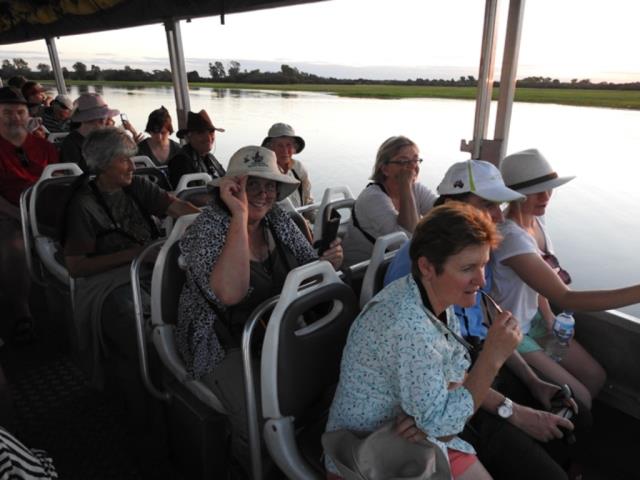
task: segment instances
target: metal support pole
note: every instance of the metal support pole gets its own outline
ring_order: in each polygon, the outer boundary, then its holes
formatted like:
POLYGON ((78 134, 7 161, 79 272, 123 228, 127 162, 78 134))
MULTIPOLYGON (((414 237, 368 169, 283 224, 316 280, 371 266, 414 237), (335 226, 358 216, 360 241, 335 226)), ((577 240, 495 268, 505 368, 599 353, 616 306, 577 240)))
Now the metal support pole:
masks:
POLYGON ((52 69, 56 83, 56 86, 59 94, 67 94, 67 90, 62 70, 60 63, 56 45, 55 38, 49 37, 45 39, 49 56, 52 69))
POLYGON ((480 158, 482 143, 486 135, 488 121, 492 96, 494 63, 495 59, 495 44, 497 17, 497 10, 498 0, 486 0, 482 42, 478 81, 478 87, 476 99, 476 109, 474 121, 473 141, 469 142, 461 141, 461 150, 470 152, 475 160, 480 158))
POLYGON ((494 137, 495 140, 499 141, 499 146, 498 163, 505 157, 508 141, 513 101, 515 93, 517 69, 524 10, 525 0, 510 0, 502 66, 500 81, 500 89, 496 119, 494 137))
POLYGON ((164 22, 169 53, 170 65, 172 75, 178 122, 179 129, 186 127, 187 114, 190 109, 190 103, 187 78, 181 36, 179 20, 173 20, 164 22))

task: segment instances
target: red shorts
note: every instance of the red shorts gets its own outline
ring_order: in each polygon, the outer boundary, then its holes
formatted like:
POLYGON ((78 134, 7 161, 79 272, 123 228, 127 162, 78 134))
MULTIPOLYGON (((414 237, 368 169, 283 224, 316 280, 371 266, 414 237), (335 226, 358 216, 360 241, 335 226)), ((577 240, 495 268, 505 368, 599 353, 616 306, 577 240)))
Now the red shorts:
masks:
POLYGON ((476 454, 471 454, 448 448, 447 451, 450 464, 451 472, 454 479, 461 475, 465 472, 478 460, 476 454))

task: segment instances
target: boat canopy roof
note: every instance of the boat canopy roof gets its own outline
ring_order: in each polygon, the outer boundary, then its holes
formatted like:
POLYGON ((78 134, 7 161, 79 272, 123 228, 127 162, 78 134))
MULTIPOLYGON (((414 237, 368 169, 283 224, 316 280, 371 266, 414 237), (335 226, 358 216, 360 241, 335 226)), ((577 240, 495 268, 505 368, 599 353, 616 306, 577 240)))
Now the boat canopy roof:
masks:
POLYGON ((0 0, 0 44, 18 43, 53 37, 88 33, 160 23, 167 21, 229 14, 277 7, 316 2, 325 0, 155 0, 0 0))

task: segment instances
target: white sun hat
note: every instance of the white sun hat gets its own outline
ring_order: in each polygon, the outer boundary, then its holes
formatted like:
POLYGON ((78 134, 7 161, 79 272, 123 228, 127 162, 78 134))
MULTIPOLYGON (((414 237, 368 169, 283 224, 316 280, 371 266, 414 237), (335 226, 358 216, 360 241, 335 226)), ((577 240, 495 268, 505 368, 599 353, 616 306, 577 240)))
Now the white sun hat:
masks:
MULTIPOLYGON (((294 178, 281 173, 277 165, 277 160, 274 152, 264 147, 256 146, 247 146, 240 149, 231 156, 225 177, 233 177, 246 176, 257 177, 275 181, 278 183, 278 190, 277 201, 283 200, 296 190, 300 182, 294 178)), ((215 186, 219 186, 223 177, 211 180, 210 185, 215 186)))
POLYGON ((499 170, 492 163, 482 160, 469 160, 453 164, 447 171, 442 181, 437 188, 438 195, 456 195, 468 193, 472 193, 486 200, 498 203, 517 201, 525 199, 525 196, 507 187, 504 182, 499 170))
POLYGON ((556 188, 574 179, 576 176, 567 176, 561 177, 556 173, 543 155, 536 149, 528 149, 507 156, 501 161, 500 169, 506 185, 510 188, 515 190, 525 195, 538 193, 556 188))

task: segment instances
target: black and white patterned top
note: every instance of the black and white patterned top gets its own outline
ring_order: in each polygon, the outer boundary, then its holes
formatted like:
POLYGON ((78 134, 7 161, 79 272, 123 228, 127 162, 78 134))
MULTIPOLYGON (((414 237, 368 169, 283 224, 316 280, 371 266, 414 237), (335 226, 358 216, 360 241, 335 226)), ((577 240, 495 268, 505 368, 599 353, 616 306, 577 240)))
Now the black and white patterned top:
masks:
MULTIPOLYGON (((220 301, 210 287, 209 278, 214 264, 219 257, 226 240, 231 218, 228 212, 215 203, 205 208, 188 230, 180 242, 181 251, 187 267, 186 281, 180 297, 176 333, 176 345, 186 365, 189 375, 197 379, 212 371, 215 366, 224 358, 225 352, 216 335, 214 328, 216 314, 201 292, 205 293, 210 301, 223 311, 228 307, 220 301)), ((289 249, 300 265, 317 259, 317 254, 287 213, 275 205, 265 218, 277 242, 281 242, 285 247, 289 249)), ((253 294, 250 288, 246 298, 253 294)))

